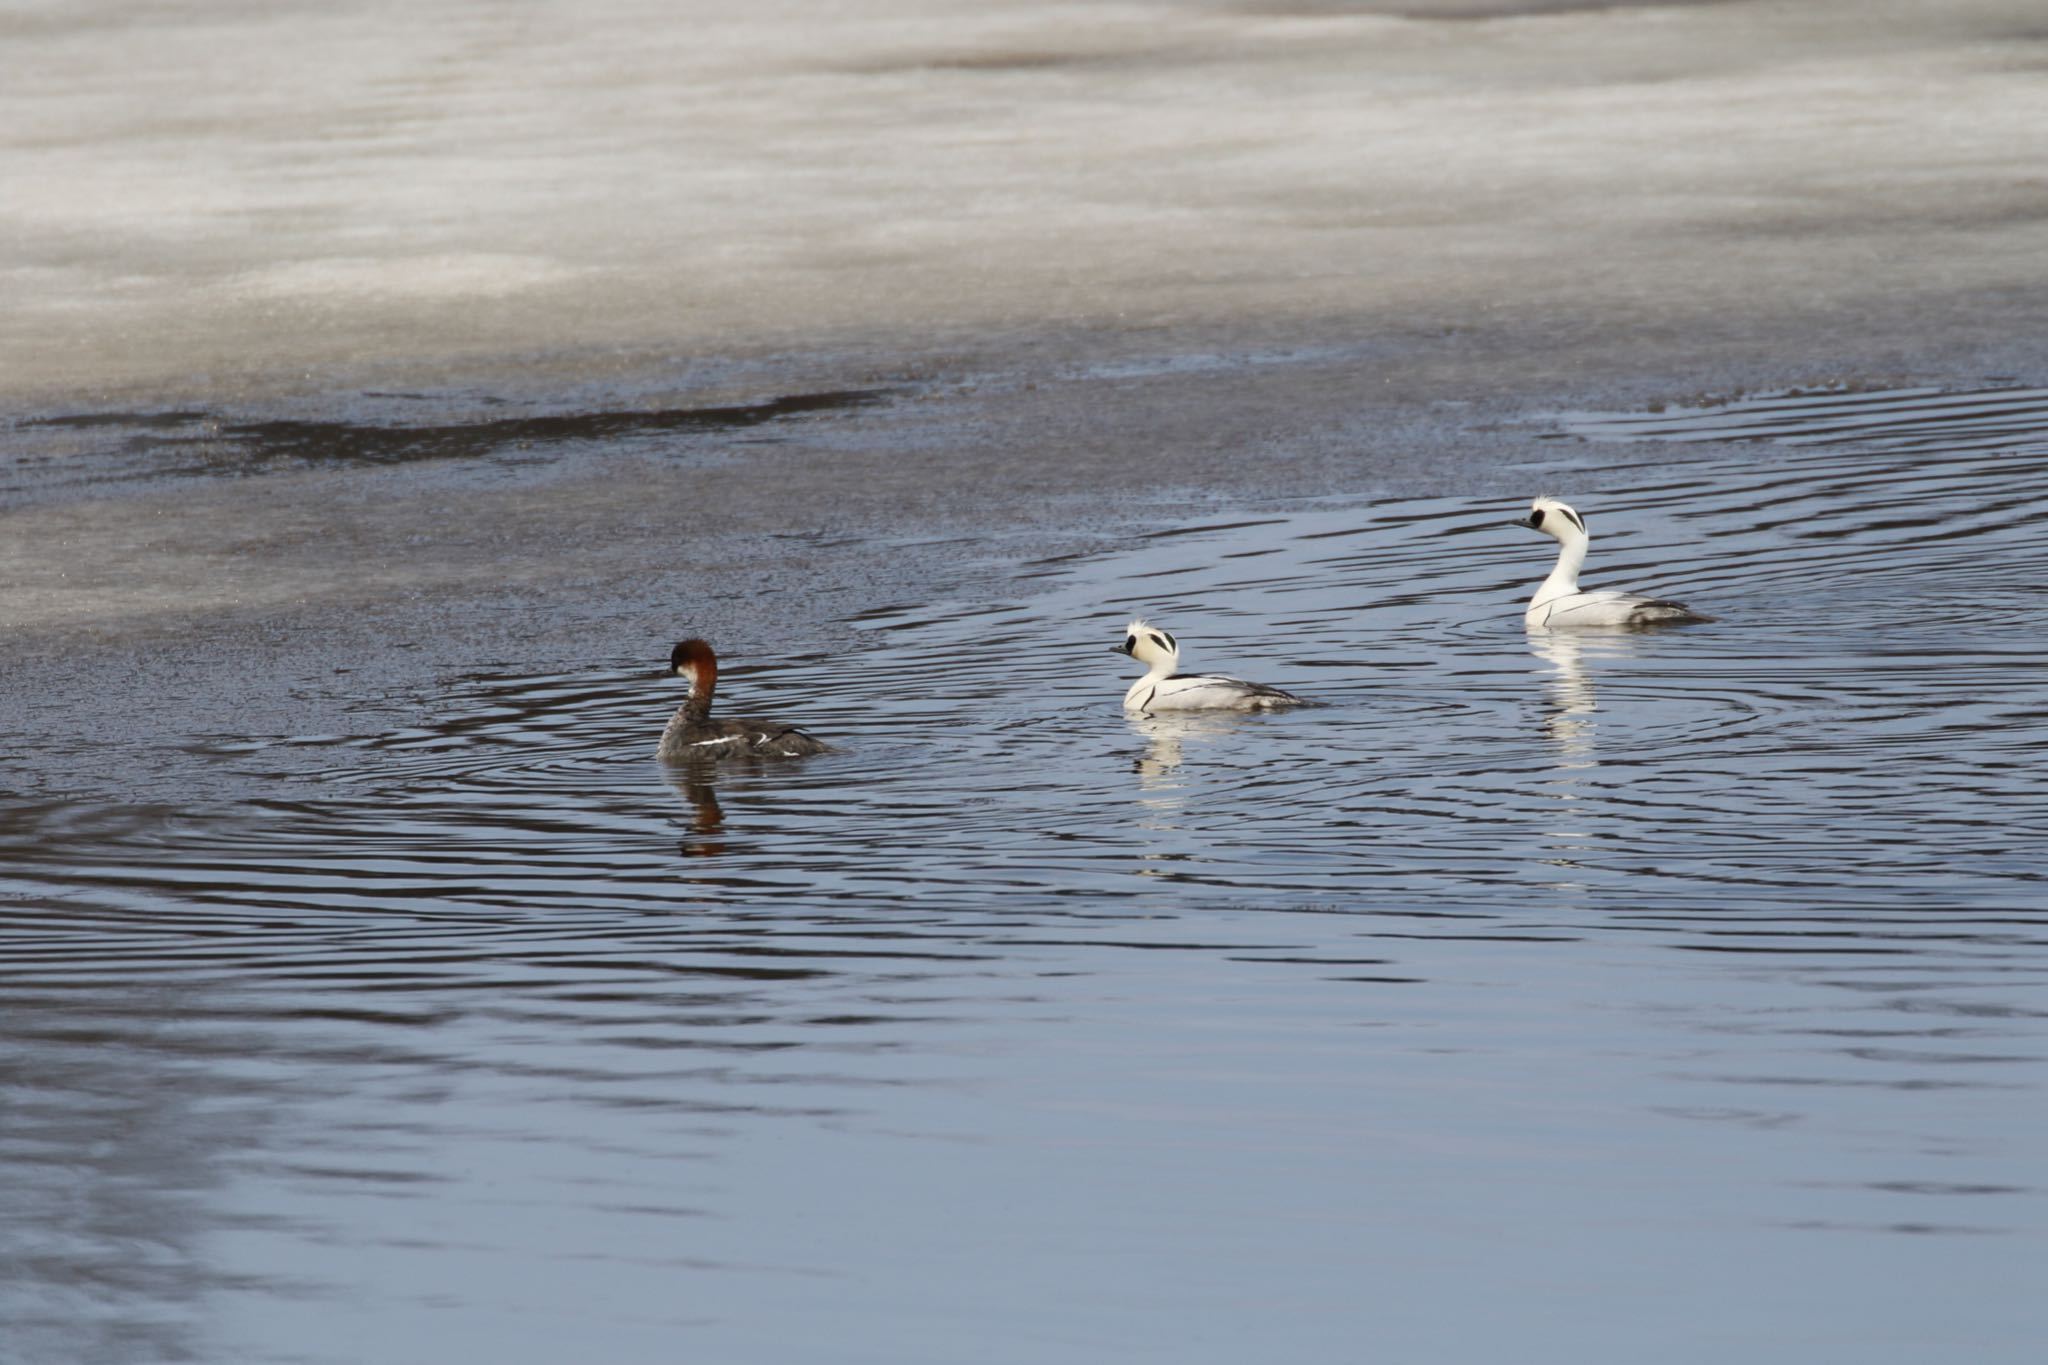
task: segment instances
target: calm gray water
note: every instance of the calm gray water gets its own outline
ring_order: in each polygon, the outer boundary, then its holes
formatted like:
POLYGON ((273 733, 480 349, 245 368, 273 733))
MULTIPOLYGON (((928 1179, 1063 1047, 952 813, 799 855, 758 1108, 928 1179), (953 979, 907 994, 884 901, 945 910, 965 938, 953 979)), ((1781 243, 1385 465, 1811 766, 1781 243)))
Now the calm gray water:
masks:
POLYGON ((1567 415, 1539 490, 1573 498, 1595 533, 1586 582, 1676 595, 1722 620, 1666 634, 1529 637, 1519 611, 1555 547, 1510 523, 1523 507, 1461 498, 1288 505, 1167 530, 1106 555, 1016 564, 1000 601, 927 596, 866 612, 858 649, 727 661, 721 706, 805 720, 849 753, 690 778, 650 758, 675 687, 652 674, 671 641, 578 675, 472 675, 419 702, 430 723, 368 739, 213 733, 135 758, 112 792, 22 786, 0 808, 0 1300, 10 1359, 42 1361, 1451 1361, 2032 1361, 2041 1333, 2048 886, 2043 886, 2048 394, 1817 395, 1635 417, 1567 415), (1176 630, 1192 664, 1241 672, 1325 703, 1285 715, 1132 720, 1118 706, 1133 669, 1109 650, 1137 610, 1176 630), (197 764, 256 796, 196 805, 177 796, 197 764))

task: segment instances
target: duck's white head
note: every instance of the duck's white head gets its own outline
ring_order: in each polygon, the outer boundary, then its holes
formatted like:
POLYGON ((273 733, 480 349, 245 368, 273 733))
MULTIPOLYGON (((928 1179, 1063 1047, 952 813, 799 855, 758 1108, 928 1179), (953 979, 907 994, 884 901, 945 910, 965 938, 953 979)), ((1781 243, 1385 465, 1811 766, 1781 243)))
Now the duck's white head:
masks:
POLYGON ((680 642, 673 647, 669 670, 686 680, 691 695, 708 695, 715 687, 717 672, 717 660, 712 647, 701 638, 692 638, 680 642))
POLYGON ((1575 539, 1582 542, 1589 538, 1584 521, 1574 509, 1560 500, 1549 496, 1538 496, 1532 502, 1530 515, 1518 524, 1541 531, 1562 543, 1569 544, 1575 539))
POLYGON ((1113 651, 1127 655, 1149 666, 1154 670, 1171 670, 1177 663, 1179 653, 1177 643, 1172 635, 1162 628, 1151 625, 1142 619, 1134 619, 1129 623, 1125 640, 1113 651))

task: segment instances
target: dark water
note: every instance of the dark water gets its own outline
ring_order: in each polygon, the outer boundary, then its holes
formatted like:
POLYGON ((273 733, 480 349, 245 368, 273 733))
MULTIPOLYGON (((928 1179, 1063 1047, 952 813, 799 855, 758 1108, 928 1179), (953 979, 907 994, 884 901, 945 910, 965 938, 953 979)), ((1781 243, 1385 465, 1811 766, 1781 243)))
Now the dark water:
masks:
POLYGON ((443 407, 452 400, 403 393, 366 394, 367 413, 328 419, 235 420, 202 410, 73 413, 31 418, 17 424, 0 459, 0 494, 18 506, 83 485, 155 483, 168 477, 237 477, 284 469, 398 465, 425 461, 534 460, 581 448, 620 450, 676 449, 690 438, 744 439, 740 434, 792 419, 874 406, 894 396, 884 389, 799 392, 753 403, 682 408, 601 406, 561 412, 504 412, 504 399, 471 400, 486 413, 458 421, 444 415, 404 421, 407 406, 443 407), (80 434, 92 435, 89 458, 81 456, 80 434))
POLYGON ((865 612, 858 650, 727 661, 722 704, 806 721, 850 753, 691 778, 650 758, 674 691, 641 659, 571 676, 472 676, 421 702, 432 723, 370 739, 210 734, 135 761, 113 793, 23 787, 0 811, 4 1319, 18 1360, 429 1361, 459 1355, 510 1361, 2033 1360, 2041 1331, 2046 980, 2048 448, 2039 393, 1810 395, 1624 419, 1579 414, 1530 488, 1573 498, 1595 535, 1586 582, 1679 595, 1721 621, 1657 635, 1527 636, 1519 614, 1553 547, 1508 523, 1522 508, 1461 498, 1291 505, 1161 532, 1112 555, 1017 564, 1004 601, 908 600, 865 612), (1319 708, 1260 717, 1124 718, 1123 621, 1140 609, 1178 632, 1190 659, 1316 696, 1319 708), (181 801, 194 772, 231 774, 250 799, 181 801))

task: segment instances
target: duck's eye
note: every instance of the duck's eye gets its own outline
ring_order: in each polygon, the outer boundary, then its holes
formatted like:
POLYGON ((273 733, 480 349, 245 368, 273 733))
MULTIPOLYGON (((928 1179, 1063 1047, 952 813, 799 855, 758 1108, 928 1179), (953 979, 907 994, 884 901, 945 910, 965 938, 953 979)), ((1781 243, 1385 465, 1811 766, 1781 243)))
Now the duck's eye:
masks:
POLYGON ((1537 509, 1532 512, 1529 524, 1533 527, 1541 527, 1546 513, 1543 509, 1537 509))
POLYGON ((1124 647, 1124 651, 1129 654, 1135 651, 1136 639, 1135 635, 1127 635, 1124 647))
POLYGON ((1152 632, 1151 637, 1154 643, 1160 648, 1170 651, 1175 649, 1169 637, 1157 632, 1152 632))

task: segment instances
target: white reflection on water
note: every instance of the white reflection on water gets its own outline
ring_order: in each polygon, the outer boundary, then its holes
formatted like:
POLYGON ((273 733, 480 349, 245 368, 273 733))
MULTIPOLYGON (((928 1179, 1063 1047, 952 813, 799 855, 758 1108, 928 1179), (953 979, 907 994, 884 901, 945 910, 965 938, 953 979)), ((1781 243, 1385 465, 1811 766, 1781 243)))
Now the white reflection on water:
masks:
MULTIPOLYGON (((1563 772, 1595 765, 1597 724, 1593 714, 1598 710, 1597 691, 1586 663, 1589 640, 1583 633, 1554 631, 1532 626, 1527 634, 1532 652, 1552 665, 1554 672, 1545 689, 1552 703, 1543 725, 1559 756, 1558 766, 1563 772)), ((1604 653, 1620 653, 1622 640, 1612 636, 1594 641, 1604 653)))
POLYGON ((1132 762, 1142 795, 1141 804, 1158 811, 1172 810, 1182 803, 1174 793, 1184 793, 1190 782, 1179 772, 1185 762, 1207 742, 1248 725, 1256 725, 1259 718, 1227 713, 1186 712, 1147 714, 1126 713, 1126 725, 1144 744, 1143 752, 1132 762))
POLYGON ((1529 627, 1529 649, 1552 666, 1553 675, 1545 680, 1544 691, 1548 703, 1542 718, 1543 731, 1553 747, 1553 771, 1538 780, 1541 792, 1556 801, 1545 863, 1559 872, 1549 889, 1568 896, 1582 889, 1576 858, 1591 847, 1593 811, 1578 808, 1586 782, 1585 770, 1597 767, 1598 712, 1597 690, 1587 664, 1588 650, 1616 652, 1626 638, 1617 632, 1594 634, 1529 627))

